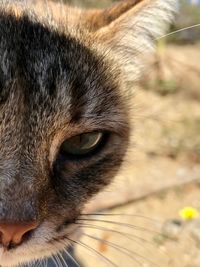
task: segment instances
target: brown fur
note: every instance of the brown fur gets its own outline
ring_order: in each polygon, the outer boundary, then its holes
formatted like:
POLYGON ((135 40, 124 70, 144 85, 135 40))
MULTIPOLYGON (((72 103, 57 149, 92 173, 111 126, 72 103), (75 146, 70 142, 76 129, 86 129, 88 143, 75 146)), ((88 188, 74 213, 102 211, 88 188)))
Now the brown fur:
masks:
POLYGON ((40 225, 36 230, 32 231, 29 239, 23 244, 10 251, 0 254, 0 265, 9 266, 54 254, 68 245, 68 238, 75 238, 78 232, 71 230, 73 223, 79 216, 85 204, 90 198, 113 180, 121 165, 129 143, 130 127, 129 101, 136 82, 141 75, 141 71, 145 63, 144 55, 152 51, 156 38, 165 32, 176 11, 176 0, 129 0, 120 2, 105 10, 96 10, 86 11, 61 5, 57 3, 37 1, 32 0, 27 3, 13 2, 0 5, 0 145, 0 221, 11 222, 37 221, 40 225), (104 142, 96 153, 81 159, 63 155, 60 150, 63 141, 77 135, 94 131, 103 131, 107 134, 104 142))

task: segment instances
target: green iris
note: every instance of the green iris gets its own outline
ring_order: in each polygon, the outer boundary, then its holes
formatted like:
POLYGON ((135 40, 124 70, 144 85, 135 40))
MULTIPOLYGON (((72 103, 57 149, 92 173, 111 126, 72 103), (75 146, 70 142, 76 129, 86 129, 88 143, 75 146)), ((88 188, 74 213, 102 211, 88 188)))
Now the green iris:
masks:
POLYGON ((101 132, 93 132, 89 133, 86 133, 78 135, 69 139, 65 141, 64 142, 61 147, 61 151, 65 153, 70 155, 81 156, 86 155, 94 150, 95 150, 102 140, 103 136, 103 133, 101 132))

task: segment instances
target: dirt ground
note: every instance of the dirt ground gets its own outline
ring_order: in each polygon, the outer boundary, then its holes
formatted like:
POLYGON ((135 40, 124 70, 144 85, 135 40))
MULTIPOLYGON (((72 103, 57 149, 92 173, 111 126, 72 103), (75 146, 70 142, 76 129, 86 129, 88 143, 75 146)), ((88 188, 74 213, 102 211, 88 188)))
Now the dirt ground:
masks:
MULTIPOLYGON (((179 215, 179 211, 184 207, 189 205, 200 209, 200 188, 198 183, 194 183, 189 185, 175 188, 159 194, 156 194, 143 200, 110 210, 105 212, 112 215, 109 216, 91 216, 92 221, 84 222, 90 226, 83 227, 85 234, 80 242, 88 245, 101 254, 112 261, 116 266, 125 267, 139 266, 146 267, 150 266, 169 267, 200 267, 200 220, 198 219, 187 221, 182 220, 179 215), (120 225, 113 223, 96 221, 95 220, 120 222, 120 225), (111 214, 121 214, 114 216, 111 214), (91 229, 94 227, 100 229, 91 229)), ((92 252, 84 248, 77 247, 79 256, 87 267, 97 267, 110 266, 107 260, 92 252)))
POLYGON ((85 224, 83 237, 81 241, 91 247, 91 249, 77 245, 77 254, 86 267, 98 267, 109 266, 132 267, 139 266, 146 267, 151 266, 168 267, 200 267, 200 219, 198 218, 187 221, 180 217, 179 211, 185 207, 190 206, 200 210, 200 74, 200 61, 199 44, 192 46, 169 46, 161 58, 161 68, 162 81, 157 84, 157 69, 155 64, 146 80, 142 82, 143 87, 138 89, 133 102, 133 110, 134 126, 132 142, 124 167, 112 185, 99 195, 88 205, 87 210, 91 211, 104 209, 103 213, 120 215, 98 215, 90 217, 90 221, 80 221, 85 224))

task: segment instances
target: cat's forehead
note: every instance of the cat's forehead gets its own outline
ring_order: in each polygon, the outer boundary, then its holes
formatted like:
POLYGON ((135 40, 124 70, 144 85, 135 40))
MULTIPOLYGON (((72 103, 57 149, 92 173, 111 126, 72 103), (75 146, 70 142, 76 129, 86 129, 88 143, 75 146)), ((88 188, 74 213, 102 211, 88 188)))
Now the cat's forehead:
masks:
POLYGON ((104 58, 96 54, 79 39, 73 37, 68 34, 61 33, 25 16, 17 17, 4 13, 0 13, 0 100, 2 117, 0 128, 4 128, 4 134, 7 135, 7 128, 1 126, 7 124, 12 124, 15 129, 11 128, 8 130, 17 136, 16 126, 19 130, 19 136, 22 132, 26 139, 26 133, 31 136, 34 130, 38 135, 41 134, 56 131, 61 128, 70 123, 75 123, 84 117, 88 124, 96 123, 96 127, 100 128, 107 125, 111 127, 117 126, 116 121, 120 121, 119 115, 121 107, 117 87, 117 83, 113 77, 104 58))
POLYGON ((56 30, 49 25, 48 27, 40 22, 31 20, 27 15, 22 16, 18 18, 11 14, 6 14, 5 12, 0 14, 0 42, 1 72, 1 80, 6 79, 19 77, 31 83, 34 83, 35 87, 38 85, 45 88, 45 80, 64 78, 74 80, 79 75, 85 76, 94 72, 94 66, 96 67, 95 72, 96 74, 101 64, 99 58, 89 49, 88 49, 80 39, 73 37, 68 33, 63 33, 56 30))

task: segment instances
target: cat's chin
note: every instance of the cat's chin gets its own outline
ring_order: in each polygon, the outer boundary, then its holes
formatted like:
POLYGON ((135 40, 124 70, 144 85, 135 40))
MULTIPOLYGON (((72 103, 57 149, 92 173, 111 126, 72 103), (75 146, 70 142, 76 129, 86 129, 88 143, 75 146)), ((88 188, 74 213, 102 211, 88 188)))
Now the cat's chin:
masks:
POLYGON ((76 229, 74 232, 69 235, 67 235, 65 239, 64 236, 60 236, 60 239, 58 238, 50 240, 41 244, 36 244, 30 240, 27 244, 23 245, 18 248, 8 251, 4 251, 4 249, 0 247, 0 266, 3 267, 15 267, 20 265, 21 264, 26 264, 39 260, 41 260, 52 257, 52 256, 57 254, 58 252, 66 250, 73 243, 69 240, 78 240, 81 234, 81 233, 80 229, 76 229))

